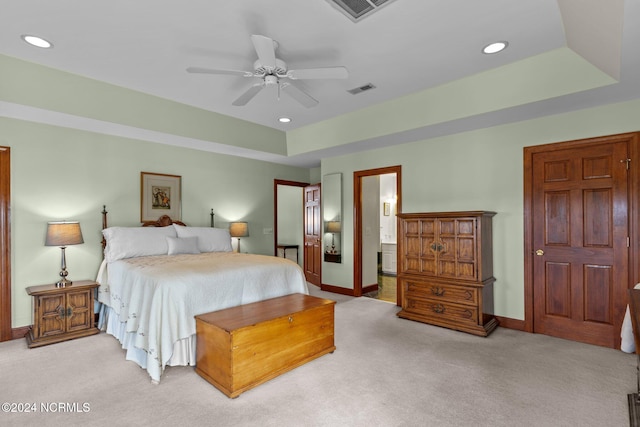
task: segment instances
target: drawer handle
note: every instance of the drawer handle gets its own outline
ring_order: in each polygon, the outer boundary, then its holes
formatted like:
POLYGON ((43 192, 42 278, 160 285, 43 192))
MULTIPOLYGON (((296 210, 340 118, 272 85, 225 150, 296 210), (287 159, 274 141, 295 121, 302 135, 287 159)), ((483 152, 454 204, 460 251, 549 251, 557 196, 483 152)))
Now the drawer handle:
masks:
POLYGON ((436 313, 441 314, 445 312, 445 307, 441 304, 437 304, 433 306, 433 311, 436 313))
POLYGON ((471 317, 472 319, 473 313, 471 311, 471 310, 466 309, 463 313, 464 316, 470 319, 471 317))
POLYGON ((294 317, 290 316, 288 318, 289 323, 292 323, 293 322, 293 318, 294 317))
POLYGON ((474 299, 473 298, 473 294, 472 292, 467 290, 466 292, 465 290, 465 299, 470 300, 474 299))
POLYGON ((66 309, 62 307, 58 307, 56 311, 59 313, 59 317, 62 319, 64 319, 66 317, 71 317, 73 313, 73 311, 71 307, 69 307, 66 309))
POLYGON ((445 294, 445 290, 439 287, 432 287, 431 290, 434 295, 438 296, 442 296, 445 294))
POLYGON ((430 249, 434 251, 434 252, 438 252, 443 250, 444 248, 445 247, 441 244, 437 243, 434 243, 430 245, 430 249))

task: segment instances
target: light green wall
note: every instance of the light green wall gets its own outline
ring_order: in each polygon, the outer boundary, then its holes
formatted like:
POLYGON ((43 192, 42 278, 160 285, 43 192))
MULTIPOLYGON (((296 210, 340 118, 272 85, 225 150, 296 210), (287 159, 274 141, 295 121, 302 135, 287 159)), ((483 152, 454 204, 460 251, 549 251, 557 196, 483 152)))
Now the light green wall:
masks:
MULTIPOLYGON (((494 275, 497 280, 494 287, 495 311, 497 315, 524 320, 523 189, 523 147, 640 130, 640 100, 622 103, 469 132, 322 160, 322 174, 343 172, 344 216, 343 236, 353 236, 353 171, 397 165, 402 165, 402 212, 489 210, 498 212, 494 219, 494 275)), ((349 288, 353 288, 353 239, 344 238, 343 264, 323 263, 323 283, 349 288)))
POLYGON ((85 244, 67 247, 67 262, 70 280, 94 279, 101 260, 101 210, 105 203, 109 212, 109 225, 138 226, 140 215, 140 171, 180 175, 182 179, 182 220, 191 226, 210 226, 210 210, 214 208, 216 227, 227 227, 229 221, 244 220, 249 222, 250 236, 242 240, 242 249, 251 253, 273 254, 273 234, 263 235, 263 228, 273 228, 273 179, 309 181, 309 170, 223 155, 11 119, 0 118, 0 144, 11 148, 11 241, 12 273, 12 326, 17 327, 32 324, 31 301, 25 290, 27 286, 54 282, 60 269, 60 248, 44 247, 44 235, 47 221, 67 219, 80 220, 85 244))

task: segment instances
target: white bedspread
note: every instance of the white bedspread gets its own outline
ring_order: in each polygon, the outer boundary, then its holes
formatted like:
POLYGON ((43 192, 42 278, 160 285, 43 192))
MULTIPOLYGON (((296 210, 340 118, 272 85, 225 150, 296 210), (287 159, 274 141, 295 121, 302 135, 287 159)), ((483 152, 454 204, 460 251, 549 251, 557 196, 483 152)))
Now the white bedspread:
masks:
POLYGON ((271 256, 244 254, 229 252, 208 253, 169 256, 164 255, 133 258, 116 261, 102 266, 98 275, 100 302, 111 308, 111 315, 116 314, 122 330, 122 334, 127 336, 123 346, 132 346, 146 352, 146 360, 137 362, 149 372, 153 381, 158 381, 173 352, 174 344, 195 334, 195 316, 204 313, 293 293, 309 293, 302 269, 292 261, 271 256))

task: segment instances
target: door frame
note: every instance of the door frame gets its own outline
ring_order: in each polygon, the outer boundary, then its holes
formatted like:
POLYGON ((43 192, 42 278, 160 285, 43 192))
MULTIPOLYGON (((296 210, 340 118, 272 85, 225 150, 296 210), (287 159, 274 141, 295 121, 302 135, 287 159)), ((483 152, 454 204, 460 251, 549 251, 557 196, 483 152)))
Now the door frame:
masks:
POLYGON ((533 269, 534 261, 532 205, 533 191, 533 155, 538 153, 598 144, 627 141, 629 145, 629 155, 630 163, 628 189, 629 246, 629 278, 627 287, 631 289, 636 283, 640 282, 640 263, 635 261, 640 253, 640 198, 637 194, 640 190, 640 132, 635 132, 562 142, 528 147, 524 147, 524 237, 524 307, 525 311, 524 332, 534 332, 534 306, 533 269))
POLYGON ((10 265, 10 160, 10 147, 0 146, 0 230, 3 230, 0 234, 0 342, 12 339, 11 287, 10 265))
MULTIPOLYGON (((359 171, 354 171, 353 176, 353 182, 354 196, 353 200, 354 212, 354 282, 354 286, 353 295, 357 297, 362 296, 363 289, 362 278, 363 274, 362 269, 362 224, 363 220, 362 215, 363 211, 362 202, 362 181, 364 177, 396 173, 396 187, 397 203, 396 214, 402 213, 402 196, 401 192, 402 186, 402 165, 386 167, 359 171)), ((398 300, 397 304, 401 303, 398 300)))

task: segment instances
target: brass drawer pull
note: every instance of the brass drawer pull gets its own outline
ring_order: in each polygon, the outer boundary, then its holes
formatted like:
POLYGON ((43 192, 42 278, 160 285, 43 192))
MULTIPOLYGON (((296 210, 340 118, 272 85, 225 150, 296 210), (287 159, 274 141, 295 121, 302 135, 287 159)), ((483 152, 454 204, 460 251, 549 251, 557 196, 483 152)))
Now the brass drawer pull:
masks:
POLYGON ((445 307, 441 304, 437 304, 433 306, 433 311, 436 313, 441 314, 445 312, 445 307))
POLYGON ((66 309, 62 307, 58 307, 56 311, 58 312, 60 318, 71 317, 73 314, 73 309, 70 307, 66 308, 66 309))
POLYGON ((443 245, 439 243, 433 243, 430 245, 430 249, 436 252, 442 251, 444 249, 444 245, 443 245))
POLYGON ((445 290, 439 287, 432 287, 431 290, 434 295, 438 296, 442 296, 445 294, 445 290))

